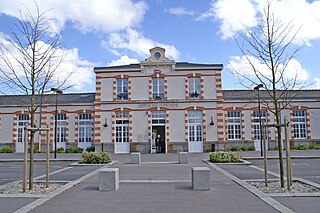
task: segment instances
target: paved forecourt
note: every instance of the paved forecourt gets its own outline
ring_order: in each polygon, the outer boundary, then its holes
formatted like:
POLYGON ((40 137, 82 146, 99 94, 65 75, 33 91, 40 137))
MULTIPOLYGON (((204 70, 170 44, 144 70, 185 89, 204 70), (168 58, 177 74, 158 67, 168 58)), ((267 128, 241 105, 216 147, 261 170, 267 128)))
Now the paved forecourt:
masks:
POLYGON ((116 191, 99 191, 99 176, 97 172, 75 186, 54 197, 31 211, 32 212, 61 212, 65 211, 72 212, 176 212, 277 212, 275 209, 218 171, 201 160, 208 159, 208 153, 201 154, 191 154, 189 157, 189 164, 178 164, 178 154, 141 155, 142 160, 141 164, 131 164, 130 156, 126 155, 115 155, 114 159, 119 161, 110 167, 119 168, 120 176, 120 188, 116 191), (196 191, 192 190, 191 175, 191 167, 207 167, 211 169, 211 190, 196 191))

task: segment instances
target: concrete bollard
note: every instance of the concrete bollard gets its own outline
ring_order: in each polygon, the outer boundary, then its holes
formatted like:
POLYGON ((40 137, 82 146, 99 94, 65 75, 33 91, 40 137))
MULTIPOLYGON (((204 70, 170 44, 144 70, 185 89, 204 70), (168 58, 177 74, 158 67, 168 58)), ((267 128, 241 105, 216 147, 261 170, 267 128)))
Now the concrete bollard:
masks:
POLYGON ((117 168, 105 168, 99 171, 99 191, 114 191, 118 190, 119 186, 119 169, 117 168))
POLYGON ((187 152, 179 152, 179 163, 182 164, 188 164, 188 162, 189 156, 187 152))
POLYGON ((131 163, 134 164, 140 164, 141 160, 140 152, 134 152, 136 153, 131 153, 131 163))
POLYGON ((211 188, 211 171, 209 168, 205 167, 192 167, 192 186, 193 190, 210 190, 211 188))

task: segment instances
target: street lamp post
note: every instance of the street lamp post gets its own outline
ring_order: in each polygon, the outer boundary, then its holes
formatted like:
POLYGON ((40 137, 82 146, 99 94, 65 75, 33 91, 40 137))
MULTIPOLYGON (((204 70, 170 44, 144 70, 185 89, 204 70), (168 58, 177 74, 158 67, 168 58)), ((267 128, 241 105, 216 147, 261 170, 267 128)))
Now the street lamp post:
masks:
POLYGON ((55 104, 55 110, 54 131, 54 148, 55 146, 54 155, 54 159, 58 158, 57 157, 57 117, 58 109, 57 111, 58 98, 58 94, 62 94, 63 93, 62 90, 61 90, 57 88, 51 88, 51 91, 55 93, 55 99, 56 97, 55 104))
POLYGON ((258 94, 258 102, 259 114, 258 112, 259 116, 259 132, 260 146, 261 156, 263 156, 263 152, 262 137, 262 127, 261 112, 260 96, 259 89, 262 88, 263 88, 263 84, 259 84, 253 88, 255 89, 253 90, 257 90, 258 94))

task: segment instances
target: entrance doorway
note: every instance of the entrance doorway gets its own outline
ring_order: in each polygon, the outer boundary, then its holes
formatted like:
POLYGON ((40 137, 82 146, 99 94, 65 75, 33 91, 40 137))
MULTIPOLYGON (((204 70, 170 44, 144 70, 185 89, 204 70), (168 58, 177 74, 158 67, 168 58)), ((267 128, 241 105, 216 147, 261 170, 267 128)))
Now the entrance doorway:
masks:
POLYGON ((18 127, 17 132, 18 130, 18 136, 16 144, 16 152, 24 152, 25 134, 25 127, 29 122, 29 115, 27 114, 19 114, 18 117, 18 127))
MULTIPOLYGON (((260 123, 259 114, 259 110, 255 110, 254 112, 253 110, 253 118, 254 136, 254 146, 256 151, 261 151, 260 137, 263 137, 260 134, 260 123)), ((261 110, 261 123, 266 123, 267 121, 267 112, 265 110, 261 110)), ((265 133, 267 146, 265 147, 268 147, 268 137, 267 130, 265 133)))
POLYGON ((198 111, 194 110, 196 111, 189 111, 188 114, 188 136, 189 140, 188 145, 188 149, 189 153, 199 153, 203 152, 203 125, 202 120, 203 122, 203 116, 202 111, 198 111))
POLYGON ((202 128, 202 124, 191 124, 193 125, 189 125, 189 140, 188 149, 190 153, 199 153, 203 152, 203 138, 202 134, 203 134, 202 128))
POLYGON ((166 144, 165 140, 166 142, 165 135, 165 126, 152 126, 152 132, 154 136, 155 134, 155 138, 158 135, 160 135, 160 152, 157 153, 166 153, 166 144))
POLYGON ((130 142, 129 136, 130 138, 129 130, 130 132, 129 121, 129 112, 125 111, 119 111, 121 112, 116 112, 116 125, 115 132, 116 134, 115 153, 130 153, 130 142))

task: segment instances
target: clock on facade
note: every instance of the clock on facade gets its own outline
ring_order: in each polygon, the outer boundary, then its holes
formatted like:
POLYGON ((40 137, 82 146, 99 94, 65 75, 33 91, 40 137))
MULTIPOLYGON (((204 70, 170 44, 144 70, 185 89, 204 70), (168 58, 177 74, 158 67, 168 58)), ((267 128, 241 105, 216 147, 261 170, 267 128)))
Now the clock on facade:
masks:
POLYGON ((161 55, 159 52, 155 52, 157 53, 154 53, 154 57, 157 59, 158 59, 162 56, 161 55))

